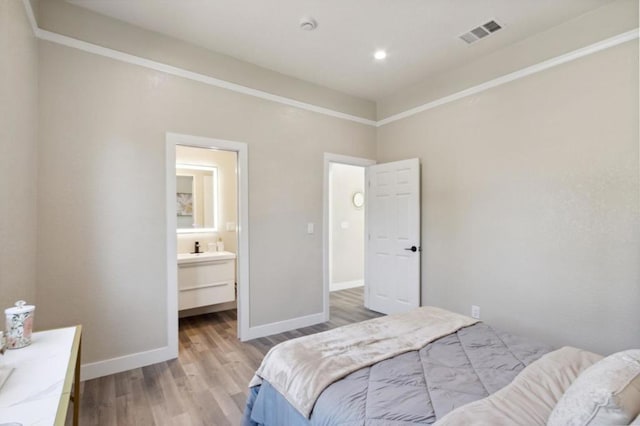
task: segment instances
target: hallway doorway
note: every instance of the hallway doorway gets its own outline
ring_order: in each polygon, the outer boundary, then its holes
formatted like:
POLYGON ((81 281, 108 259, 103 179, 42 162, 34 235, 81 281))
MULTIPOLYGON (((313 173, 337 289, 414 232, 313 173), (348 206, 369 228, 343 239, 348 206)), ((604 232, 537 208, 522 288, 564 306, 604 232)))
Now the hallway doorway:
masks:
POLYGON ((365 217, 364 195, 365 175, 365 167, 338 163, 331 163, 329 172, 329 288, 331 292, 364 286, 364 255, 365 243, 364 239, 365 217))
POLYGON ((323 208, 324 212, 323 241, 323 275, 324 287, 323 314, 326 321, 330 320, 330 292, 332 301, 334 293, 350 289, 358 289, 353 294, 360 295, 359 306, 365 306, 365 293, 366 289, 364 277, 365 269, 365 248, 366 222, 365 199, 366 195, 365 172, 367 167, 375 164, 375 160, 325 153, 324 158, 324 197, 323 208))

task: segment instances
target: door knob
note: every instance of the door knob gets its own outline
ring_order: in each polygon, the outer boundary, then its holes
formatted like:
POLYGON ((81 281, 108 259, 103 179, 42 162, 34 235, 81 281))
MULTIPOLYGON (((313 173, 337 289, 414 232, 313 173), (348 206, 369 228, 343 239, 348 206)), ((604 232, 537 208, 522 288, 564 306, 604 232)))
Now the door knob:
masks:
POLYGON ((419 250, 418 249, 416 246, 412 246, 409 248, 405 248, 404 250, 415 252, 419 250))

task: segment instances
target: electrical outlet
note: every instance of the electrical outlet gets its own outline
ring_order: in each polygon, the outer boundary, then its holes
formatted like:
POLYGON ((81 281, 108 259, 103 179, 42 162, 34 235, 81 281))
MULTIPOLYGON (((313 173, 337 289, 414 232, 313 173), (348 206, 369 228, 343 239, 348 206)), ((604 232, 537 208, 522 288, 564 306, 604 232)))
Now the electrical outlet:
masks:
POLYGON ((476 305, 472 305, 471 308, 471 317, 475 318, 476 319, 480 319, 480 307, 476 305))

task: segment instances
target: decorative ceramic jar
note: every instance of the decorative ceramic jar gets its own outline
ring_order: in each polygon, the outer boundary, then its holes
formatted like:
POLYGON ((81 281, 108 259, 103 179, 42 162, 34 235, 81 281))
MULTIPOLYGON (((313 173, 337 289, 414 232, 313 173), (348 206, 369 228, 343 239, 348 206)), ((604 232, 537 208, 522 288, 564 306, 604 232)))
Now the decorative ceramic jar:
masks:
POLYGON ((6 331, 7 347, 10 349, 16 349, 28 346, 31 342, 31 337, 33 325, 33 319, 35 306, 31 305, 26 305, 25 301, 21 300, 15 303, 15 307, 9 308, 5 310, 6 320, 6 331))

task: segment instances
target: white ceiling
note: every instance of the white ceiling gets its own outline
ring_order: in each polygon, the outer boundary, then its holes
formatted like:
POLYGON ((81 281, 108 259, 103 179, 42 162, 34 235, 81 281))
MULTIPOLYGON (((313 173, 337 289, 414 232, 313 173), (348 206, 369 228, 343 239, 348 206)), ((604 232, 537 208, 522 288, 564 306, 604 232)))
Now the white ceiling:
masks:
POLYGON ((433 73, 453 67, 528 37, 606 4, 614 0, 67 0, 72 3, 105 15, 292 76, 370 100, 377 100, 399 89, 419 82, 433 73), (471 45, 464 43, 458 36, 493 18, 505 27, 498 32, 471 45), (311 16, 319 23, 315 31, 302 31, 299 27, 300 18, 311 16), (387 49, 388 55, 384 63, 373 60, 374 50, 387 49))

